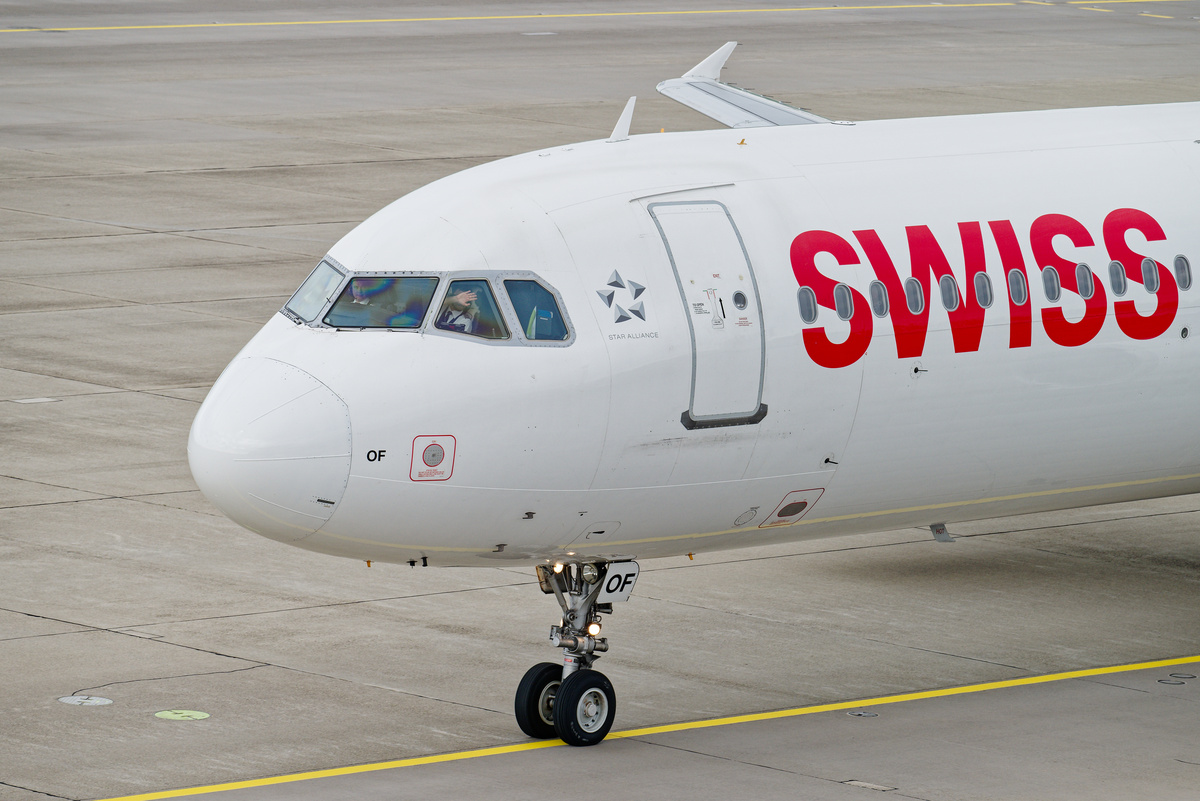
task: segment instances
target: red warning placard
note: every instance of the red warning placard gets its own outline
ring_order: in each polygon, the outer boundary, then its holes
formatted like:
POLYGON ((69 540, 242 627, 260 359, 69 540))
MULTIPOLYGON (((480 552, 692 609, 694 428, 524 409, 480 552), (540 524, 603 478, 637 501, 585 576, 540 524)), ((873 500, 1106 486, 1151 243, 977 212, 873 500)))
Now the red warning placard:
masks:
POLYGON ((444 481, 451 477, 454 465, 456 441, 452 435, 442 435, 438 436, 419 436, 414 438, 410 476, 412 481, 444 481))

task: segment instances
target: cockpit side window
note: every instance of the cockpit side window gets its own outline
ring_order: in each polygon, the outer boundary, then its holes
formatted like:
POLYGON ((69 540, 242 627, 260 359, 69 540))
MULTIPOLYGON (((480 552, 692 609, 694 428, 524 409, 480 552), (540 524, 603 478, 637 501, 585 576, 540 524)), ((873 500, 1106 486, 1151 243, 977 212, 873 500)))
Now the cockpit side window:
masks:
POLYGON ((568 338, 569 332, 553 294, 535 280, 504 280, 504 285, 517 316, 518 321, 523 327, 525 337, 529 340, 548 340, 561 341, 568 338))
POLYGON ((419 327, 424 320, 438 282, 435 277, 381 277, 363 276, 353 278, 323 320, 328 325, 344 328, 381 328, 406 329, 419 327))
POLYGON ((488 339, 509 339, 509 333, 500 314, 493 294, 487 281, 482 279, 451 281, 434 324, 437 329, 459 332, 488 339))
POLYGON ((285 309, 307 323, 310 323, 320 314, 345 276, 326 261, 322 261, 285 305, 285 309))

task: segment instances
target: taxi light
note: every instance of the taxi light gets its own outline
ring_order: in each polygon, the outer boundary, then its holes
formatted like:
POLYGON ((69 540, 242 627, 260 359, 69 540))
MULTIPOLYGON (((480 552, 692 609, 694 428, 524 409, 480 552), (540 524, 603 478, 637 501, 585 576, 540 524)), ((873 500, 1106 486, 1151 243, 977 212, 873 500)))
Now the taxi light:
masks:
POLYGON ((601 628, 601 624, 598 622, 593 622, 588 625, 587 629, 587 633, 591 636, 596 636, 600 634, 601 628))
POLYGON ((553 570, 555 574, 559 574, 563 571, 564 565, 561 563, 557 563, 553 565, 553 570))
POLYGON ((598 568, 593 564, 587 563, 582 566, 581 571, 582 579, 589 584, 594 584, 600 579, 598 568))

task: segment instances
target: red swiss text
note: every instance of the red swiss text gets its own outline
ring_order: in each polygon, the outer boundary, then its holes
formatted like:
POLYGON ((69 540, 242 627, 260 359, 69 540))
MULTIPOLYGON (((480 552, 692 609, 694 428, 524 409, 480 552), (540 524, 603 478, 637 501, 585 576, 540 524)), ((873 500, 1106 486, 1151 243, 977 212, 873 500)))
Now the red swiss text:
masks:
MULTIPOLYGON (((1009 220, 958 223, 958 235, 964 269, 956 308, 947 312, 955 353, 979 350, 987 310, 976 296, 976 273, 985 272, 985 237, 994 242, 1006 282, 1009 348, 1030 347, 1034 322, 1029 291, 1018 304, 1007 290, 1015 270, 1023 287, 1031 287, 1030 273, 1056 269, 1063 293, 1071 292, 1084 300, 1083 318, 1069 321, 1059 305, 1048 305, 1040 309, 1040 324, 1050 340, 1063 347, 1080 347, 1096 337, 1109 317, 1110 301, 1102 282, 1092 279, 1090 297, 1078 285, 1076 262, 1055 251, 1056 239, 1064 237, 1074 247, 1090 247, 1099 244, 1083 223, 1065 214, 1045 214, 1034 220, 1025 239, 1034 264, 1028 265, 1016 230, 1009 220)), ((915 314, 905 302, 905 279, 875 230, 853 230, 853 243, 837 233, 813 229, 797 235, 791 244, 790 259, 798 285, 812 289, 818 306, 835 309, 834 293, 840 282, 821 273, 816 266, 817 257, 825 253, 842 266, 861 265, 860 251, 890 298, 888 314, 898 358, 920 357, 924 351, 933 291, 943 276, 954 276, 945 250, 927 225, 906 226, 909 273, 920 285, 925 301, 915 314)), ((807 354, 819 365, 833 369, 854 364, 864 355, 871 341, 876 320, 867 301, 860 292, 847 285, 852 301, 848 336, 833 342, 821 326, 811 325, 802 331, 807 354)), ((1160 224, 1146 212, 1126 207, 1109 212, 1101 225, 1101 240, 1110 260, 1121 264, 1128 281, 1143 284, 1142 259, 1126 240, 1133 231, 1148 243, 1167 239, 1160 224)), ((1128 338, 1150 340, 1166 332, 1175 318, 1179 302, 1179 287, 1170 270, 1156 261, 1158 279, 1155 310, 1143 316, 1132 301, 1114 298, 1110 306, 1117 326, 1128 338)), ((999 314, 998 302, 990 310, 999 314)))

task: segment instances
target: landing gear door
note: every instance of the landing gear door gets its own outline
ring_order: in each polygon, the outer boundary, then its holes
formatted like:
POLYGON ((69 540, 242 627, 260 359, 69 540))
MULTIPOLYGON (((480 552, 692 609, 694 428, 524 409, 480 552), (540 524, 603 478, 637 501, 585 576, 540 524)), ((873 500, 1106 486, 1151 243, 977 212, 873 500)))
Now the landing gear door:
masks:
POLYGON ((657 226, 669 256, 690 327, 693 356, 690 405, 680 418, 688 429, 758 423, 767 411, 761 401, 765 363, 765 337, 760 300, 753 269, 738 229, 725 205, 716 201, 655 202, 647 207, 657 226))

